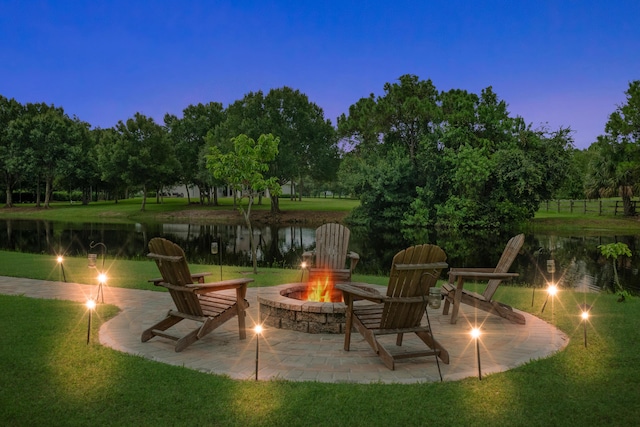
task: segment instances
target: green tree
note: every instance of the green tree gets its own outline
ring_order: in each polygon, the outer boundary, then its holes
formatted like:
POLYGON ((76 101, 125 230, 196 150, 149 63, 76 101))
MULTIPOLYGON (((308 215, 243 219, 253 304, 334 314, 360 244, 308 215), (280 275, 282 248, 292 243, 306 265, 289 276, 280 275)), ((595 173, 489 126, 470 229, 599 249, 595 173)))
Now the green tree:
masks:
POLYGON ((361 201, 361 206, 352 212, 351 221, 368 224, 374 228, 402 230, 409 240, 423 238, 425 227, 436 226, 447 228, 505 228, 532 217, 542 200, 549 198, 564 179, 569 159, 567 149, 572 147, 571 131, 567 128, 552 132, 545 130, 533 130, 519 117, 511 117, 505 104, 489 86, 478 95, 459 90, 438 93, 430 80, 420 81, 416 76, 401 76, 398 84, 386 84, 384 95, 374 100, 372 96, 360 100, 349 109, 350 117, 341 116, 338 122, 338 135, 355 148, 344 158, 340 174, 342 180, 361 201), (394 174, 389 174, 389 168, 396 169, 394 174))
MULTIPOLYGON (((304 94, 288 87, 270 90, 266 96, 261 92, 251 92, 229 106, 226 111, 226 121, 209 137, 209 145, 218 147, 222 152, 230 149, 228 143, 234 135, 243 134, 256 140, 262 134, 270 133, 278 137, 280 141, 278 155, 271 164, 265 176, 274 177, 282 184, 290 181, 302 186, 305 178, 330 181, 335 178, 339 163, 339 152, 335 130, 329 121, 324 119, 324 112, 304 94)), ((279 212, 278 195, 271 195, 271 211, 279 212)))
POLYGON ((15 130, 11 124, 25 112, 24 106, 12 98, 10 99, 0 95, 0 165, 5 186, 6 196, 5 207, 13 207, 12 194, 16 185, 25 172, 26 164, 20 159, 25 147, 20 146, 20 140, 16 140, 15 130))
POLYGON ((625 91, 626 103, 618 107, 610 116, 605 126, 605 134, 598 136, 597 141, 592 147, 596 153, 590 165, 590 173, 587 180, 587 194, 591 197, 619 195, 622 199, 624 207, 624 215, 629 216, 635 215, 635 210, 631 200, 640 180, 640 79, 629 83, 629 88, 625 91))
MULTIPOLYGON (((165 125, 169 131, 169 135, 175 147, 176 156, 180 164, 179 178, 181 183, 187 187, 187 198, 190 203, 189 186, 194 185, 198 187, 201 195, 201 203, 204 202, 205 193, 210 196, 212 184, 211 175, 206 169, 205 163, 201 161, 206 144, 206 137, 208 133, 214 131, 217 126, 225 120, 225 113, 221 103, 212 102, 205 104, 190 105, 184 109, 182 118, 167 114, 164 118, 165 125)), ((218 204, 215 198, 216 193, 214 190, 214 204, 218 204)))
POLYGON ((251 217, 251 209, 255 199, 266 190, 277 196, 280 191, 280 187, 275 177, 266 178, 265 174, 268 170, 269 164, 278 154, 279 139, 270 134, 260 135, 257 142, 243 133, 232 139, 233 145, 233 151, 223 154, 215 147, 211 147, 210 154, 207 155, 207 167, 216 178, 224 180, 233 190, 241 195, 239 207, 249 231, 250 242, 253 264, 253 271, 257 274, 257 252, 252 230, 251 217), (248 201, 246 209, 242 204, 242 200, 246 197, 248 201))
POLYGON ((177 172, 179 166, 175 155, 174 148, 168 135, 164 128, 154 122, 153 118, 148 118, 142 114, 137 113, 125 122, 119 121, 115 128, 120 140, 113 149, 114 162, 119 165, 127 166, 122 169, 121 176, 129 185, 142 187, 143 196, 141 211, 145 210, 148 189, 153 189, 160 191, 165 185, 170 185, 178 181, 177 172))
POLYGON ((388 83, 384 85, 384 94, 375 99, 373 95, 361 99, 349 108, 349 116, 342 115, 338 120, 338 136, 349 143, 353 147, 346 164, 341 169, 340 175, 343 183, 351 182, 350 192, 358 196, 362 203, 353 213, 351 220, 358 223, 367 222, 371 228, 400 229, 402 216, 397 212, 406 212, 417 195, 417 188, 425 186, 427 176, 420 171, 420 160, 425 158, 422 152, 431 148, 425 141, 435 141, 434 133, 437 129, 441 114, 438 103, 438 94, 430 80, 422 81, 412 74, 399 77, 399 83, 388 83), (402 182, 391 179, 388 186, 379 177, 389 178, 389 168, 395 169, 400 167, 397 171, 402 182), (406 157, 408 162, 401 162, 399 157, 406 157), (360 161, 354 162, 352 157, 357 157, 360 161), (388 165, 384 160, 389 158, 388 165))
POLYGON ((76 124, 64 112, 62 108, 42 103, 34 104, 28 103, 25 107, 24 113, 12 122, 9 128, 9 135, 15 146, 19 148, 19 152, 14 152, 14 160, 22 164, 23 175, 36 187, 36 205, 41 206, 41 195, 40 186, 43 182, 45 186, 44 208, 49 208, 55 178, 70 169, 74 151, 78 142, 79 134, 76 130, 76 124))
POLYGON ((614 278, 616 289, 622 297, 622 301, 624 301, 624 296, 625 292, 620 283, 618 274, 617 270, 617 266, 618 258, 623 255, 628 257, 632 257, 632 252, 626 244, 621 242, 617 242, 598 246, 601 252, 601 254, 607 258, 612 258, 612 263, 614 275, 614 278))
POLYGON ((118 203, 119 198, 126 190, 128 185, 125 179, 128 166, 128 158, 125 150, 126 145, 114 128, 100 129, 91 130, 91 133, 96 155, 96 164, 100 174, 100 181, 103 189, 113 197, 115 203, 118 203))

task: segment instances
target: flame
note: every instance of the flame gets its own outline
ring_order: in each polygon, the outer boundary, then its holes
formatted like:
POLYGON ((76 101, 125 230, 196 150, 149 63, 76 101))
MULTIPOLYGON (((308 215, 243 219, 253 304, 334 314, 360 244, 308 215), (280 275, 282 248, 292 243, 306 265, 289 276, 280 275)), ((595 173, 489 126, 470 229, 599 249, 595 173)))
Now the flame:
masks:
MULTIPOLYGON (((332 296, 334 293, 334 286, 333 282, 330 277, 326 277, 324 283, 319 279, 314 283, 309 283, 308 286, 306 298, 307 301, 318 302, 338 302, 333 300, 332 296)), ((341 297, 340 299, 337 301, 341 301, 341 297)))

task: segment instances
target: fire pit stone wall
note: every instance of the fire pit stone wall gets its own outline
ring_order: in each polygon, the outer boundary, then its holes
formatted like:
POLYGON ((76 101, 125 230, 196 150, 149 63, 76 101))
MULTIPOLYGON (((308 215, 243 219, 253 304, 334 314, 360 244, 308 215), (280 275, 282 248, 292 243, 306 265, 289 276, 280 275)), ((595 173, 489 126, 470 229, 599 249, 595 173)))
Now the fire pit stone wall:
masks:
POLYGON ((261 322, 266 326, 309 333, 332 333, 337 334, 344 333, 346 318, 345 319, 346 306, 341 302, 311 302, 298 299, 307 287, 305 283, 294 283, 261 289, 258 295, 259 308, 261 322))
MULTIPOLYGON (((278 328, 310 333, 333 333, 340 334, 345 332, 346 318, 346 307, 343 302, 315 302, 301 300, 306 297, 309 283, 293 283, 260 289, 257 299, 259 303, 260 319, 264 325, 278 328)), ((385 289, 364 283, 349 282, 350 284, 376 296, 385 289)), ((359 305, 372 304, 364 299, 353 303, 359 305)), ((334 294, 330 298, 335 301, 334 294)), ((337 293, 341 296, 341 292, 336 290, 337 293)))

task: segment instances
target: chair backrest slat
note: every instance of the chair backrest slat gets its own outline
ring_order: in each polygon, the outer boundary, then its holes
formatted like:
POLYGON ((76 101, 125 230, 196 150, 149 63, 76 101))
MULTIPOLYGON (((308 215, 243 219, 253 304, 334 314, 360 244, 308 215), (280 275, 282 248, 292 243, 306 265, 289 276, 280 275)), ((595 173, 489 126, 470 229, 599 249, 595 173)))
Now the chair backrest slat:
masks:
MULTIPOLYGON (((164 282, 168 283, 175 286, 183 286, 194 283, 192 278, 184 252, 180 246, 168 240, 161 238, 154 238, 149 243, 150 257, 154 259, 162 276, 164 282), (159 256, 154 258, 154 254, 159 256)), ((197 295, 186 288, 184 291, 170 289, 170 293, 178 311, 202 317, 203 313, 197 295)))
POLYGON ((407 297, 422 297, 419 301, 414 303, 400 302, 385 302, 380 327, 382 329, 409 328, 419 326, 425 310, 428 299, 429 288, 435 285, 443 268, 446 268, 446 255, 440 247, 427 244, 409 247, 394 256, 386 296, 398 298, 407 297))
POLYGON ((323 225, 316 229, 316 238, 315 261, 314 268, 330 270, 335 270, 344 269, 347 256, 350 234, 350 230, 346 227, 340 224, 334 223, 329 223, 323 225))
MULTIPOLYGON (((520 234, 511 238, 507 243, 499 261, 494 271, 496 273, 507 273, 511 267, 524 242, 524 234, 520 234)), ((488 301, 492 300, 493 296, 495 293, 502 280, 495 280, 489 280, 482 296, 488 301)))

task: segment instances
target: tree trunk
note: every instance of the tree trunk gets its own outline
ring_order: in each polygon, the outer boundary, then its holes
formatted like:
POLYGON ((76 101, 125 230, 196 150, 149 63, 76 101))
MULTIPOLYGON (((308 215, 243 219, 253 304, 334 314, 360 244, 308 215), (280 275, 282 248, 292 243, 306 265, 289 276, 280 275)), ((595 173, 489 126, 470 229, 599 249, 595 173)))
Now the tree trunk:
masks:
POLYGON ((218 206, 219 205, 218 196, 218 190, 217 186, 214 186, 213 189, 213 204, 214 206, 218 206))
POLYGON ((52 178, 46 178, 45 181, 45 193, 44 208, 49 208, 50 206, 50 202, 52 191, 52 183, 51 185, 52 178))
POLYGON ((257 251, 253 234, 251 222, 250 217, 253 200, 253 196, 249 196, 248 201, 248 206, 246 211, 241 208, 248 230, 249 234, 250 244, 252 259, 253 273, 256 274, 258 273, 257 268, 257 251))
POLYGON ((41 203, 40 184, 40 180, 38 179, 36 187, 36 207, 41 207, 41 203))
POLYGON ((5 173, 6 183, 6 200, 5 207, 13 207, 13 202, 12 195, 13 187, 11 184, 10 179, 5 173))
POLYGON ((277 196, 272 196, 271 199, 271 213, 279 213, 281 212, 279 208, 279 197, 277 196))
POLYGON ((146 205, 147 192, 147 188, 146 185, 143 185, 143 198, 142 202, 141 211, 145 211, 146 205))
POLYGON ((635 216, 636 212, 635 213, 635 208, 631 200, 630 196, 626 194, 622 196, 622 198, 624 209, 624 216, 635 216))

